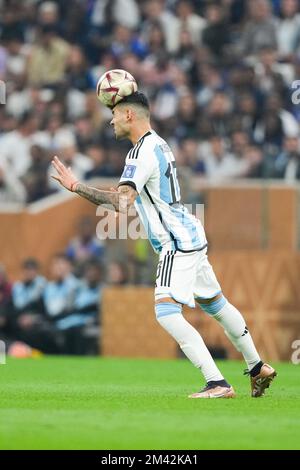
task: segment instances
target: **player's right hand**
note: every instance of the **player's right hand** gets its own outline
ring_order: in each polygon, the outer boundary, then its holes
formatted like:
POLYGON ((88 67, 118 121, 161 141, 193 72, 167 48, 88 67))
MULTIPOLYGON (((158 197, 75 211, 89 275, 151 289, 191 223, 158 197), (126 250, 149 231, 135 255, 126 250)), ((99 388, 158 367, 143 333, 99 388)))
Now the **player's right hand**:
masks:
POLYGON ((57 173, 56 175, 51 175, 51 177, 57 181, 63 186, 70 191, 74 191, 76 190, 76 186, 79 181, 73 173, 70 167, 68 168, 61 162, 57 156, 55 156, 52 161, 52 165, 55 169, 57 173))

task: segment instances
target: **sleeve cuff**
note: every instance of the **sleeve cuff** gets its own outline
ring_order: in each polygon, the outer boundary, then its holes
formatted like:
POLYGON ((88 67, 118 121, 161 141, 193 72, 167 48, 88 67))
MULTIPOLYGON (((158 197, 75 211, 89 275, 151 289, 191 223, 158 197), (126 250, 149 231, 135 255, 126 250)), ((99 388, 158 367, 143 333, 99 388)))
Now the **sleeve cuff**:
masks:
POLYGON ((132 181, 123 181, 119 183, 118 186, 119 188, 119 186, 126 185, 131 186, 134 190, 138 192, 137 187, 136 189, 136 184, 132 181))

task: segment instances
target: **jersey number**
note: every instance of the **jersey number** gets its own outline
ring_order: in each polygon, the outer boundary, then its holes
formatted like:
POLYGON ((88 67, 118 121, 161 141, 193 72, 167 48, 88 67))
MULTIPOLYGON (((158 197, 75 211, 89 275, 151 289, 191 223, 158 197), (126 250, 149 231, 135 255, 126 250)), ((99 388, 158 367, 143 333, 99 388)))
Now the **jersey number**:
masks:
POLYGON ((178 202, 176 196, 175 188, 176 168, 176 162, 174 161, 170 162, 172 163, 168 163, 168 167, 166 172, 165 175, 169 180, 170 182, 171 195, 172 199, 171 203, 175 203, 178 202))

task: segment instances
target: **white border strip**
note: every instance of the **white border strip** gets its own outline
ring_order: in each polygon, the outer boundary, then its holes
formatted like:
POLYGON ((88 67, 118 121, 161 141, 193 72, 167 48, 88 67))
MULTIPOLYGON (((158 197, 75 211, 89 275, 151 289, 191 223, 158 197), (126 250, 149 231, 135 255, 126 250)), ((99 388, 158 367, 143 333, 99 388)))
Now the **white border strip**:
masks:
MULTIPOLYGON (((288 189, 292 188, 300 190, 300 183, 288 183, 281 180, 261 180, 257 179, 249 180, 241 179, 228 182, 220 182, 216 183, 210 182, 198 177, 193 177, 191 183, 192 190, 197 192, 211 188, 222 189, 235 188, 233 189, 262 188, 267 189, 270 187, 280 189, 288 189)), ((0 213, 19 213, 26 212, 32 214, 36 214, 54 207, 67 201, 76 196, 68 191, 63 191, 63 190, 30 204, 26 205, 18 203, 0 203, 0 213)), ((117 186, 119 179, 117 178, 96 178, 84 182, 92 186, 102 188, 106 190, 117 186)))
MULTIPOLYGON (((50 209, 71 199, 77 195, 66 190, 60 190, 60 191, 40 200, 30 204, 26 207, 26 211, 31 214, 36 214, 46 210, 50 209)), ((118 183, 119 179, 113 178, 97 178, 83 182, 86 184, 96 187, 96 188, 100 187, 106 190, 111 187, 115 187, 118 183)))
POLYGON ((20 213, 24 212, 25 209, 26 211, 26 205, 19 203, 11 203, 7 202, 9 203, 0 203, 0 213, 20 213))

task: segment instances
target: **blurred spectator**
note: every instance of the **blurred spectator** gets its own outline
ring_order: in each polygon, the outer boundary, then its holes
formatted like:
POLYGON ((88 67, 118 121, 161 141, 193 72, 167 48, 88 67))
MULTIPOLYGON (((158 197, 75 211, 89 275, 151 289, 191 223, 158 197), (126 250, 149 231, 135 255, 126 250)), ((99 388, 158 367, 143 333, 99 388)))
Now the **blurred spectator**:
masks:
POLYGON ((202 116, 199 120, 199 126, 200 136, 202 133, 211 135, 213 134, 217 134, 224 137, 230 134, 232 130, 233 124, 233 104, 231 98, 223 92, 219 91, 214 94, 214 95, 208 105, 207 116, 202 116))
POLYGON ((93 145, 87 148, 87 156, 89 156, 93 164, 92 169, 85 173, 85 178, 88 179, 99 177, 103 177, 110 176, 106 161, 105 154, 103 147, 97 145, 93 145))
POLYGON ((283 102, 281 96, 274 94, 268 97, 265 104, 264 112, 257 124, 254 131, 254 137, 257 142, 266 146, 275 146, 278 150, 282 145, 284 136, 293 137, 298 136, 299 132, 299 125, 296 120, 290 112, 283 108, 283 102))
POLYGON ((243 153, 244 151, 250 144, 249 134, 246 132, 242 130, 235 130, 231 135, 230 141, 231 145, 230 149, 232 154, 234 154, 236 158, 242 158, 243 153))
POLYGON ((91 261, 86 264, 84 269, 83 278, 75 295, 73 307, 73 311, 65 318, 58 321, 57 324, 59 330, 64 332, 64 353, 69 354, 88 354, 90 353, 97 354, 99 350, 98 340, 99 334, 99 321, 102 287, 102 269, 98 262, 91 261), (93 330, 93 338, 97 340, 91 344, 91 336, 90 334, 92 325, 96 327, 93 330))
POLYGON ((206 20, 194 12, 194 6, 192 0, 179 0, 176 6, 176 12, 178 16, 180 23, 181 31, 189 32, 191 39, 192 44, 195 46, 199 45, 202 41, 202 34, 204 29, 206 25, 206 20))
POLYGON ((39 264, 35 258, 28 258, 22 264, 22 279, 13 285, 12 296, 14 311, 14 332, 16 339, 23 342, 32 347, 47 353, 55 353, 59 350, 55 331, 45 315, 44 309, 43 298, 46 281, 39 273, 39 264))
MULTIPOLYGON (((60 147, 62 142, 65 141, 74 142, 74 136, 73 132, 70 128, 65 122, 65 117, 62 109, 49 109, 44 119, 44 129, 41 131, 36 133, 33 140, 36 144, 52 152, 52 153, 57 152, 60 147)), ((54 103, 51 104, 54 106, 54 103)))
POLYGON ((111 118, 111 111, 103 107, 99 106, 99 102, 96 95, 94 91, 90 91, 85 94, 85 114, 89 117, 90 123, 96 133, 99 139, 99 131, 100 129, 103 136, 103 128, 106 123, 110 122, 111 118))
POLYGON ((276 21, 272 14, 271 4, 269 0, 247 0, 248 12, 247 18, 249 17, 245 25, 239 46, 241 50, 241 55, 251 56, 252 55, 256 55, 262 47, 266 47, 277 48, 276 21))
POLYGON ((228 25, 226 21, 223 8, 218 2, 208 3, 205 16, 207 20, 207 26, 203 29, 202 36, 202 40, 203 44, 207 46, 214 56, 220 60, 222 60, 224 54, 226 46, 229 42, 229 30, 228 25))
POLYGON ((240 177, 246 173, 248 166, 246 160, 238 158, 226 150, 224 139, 219 136, 215 135, 210 138, 210 148, 202 157, 204 162, 206 175, 209 180, 217 181, 218 182, 240 177))
POLYGON ((26 192, 24 187, 20 180, 15 176, 13 170, 6 170, 0 166, 0 203, 12 202, 23 203, 26 201, 26 192))
POLYGON ((26 66, 26 48, 24 45, 24 27, 18 15, 11 7, 8 6, 2 9, 1 27, 0 34, 0 39, 5 48, 5 54, 2 58, 2 74, 6 74, 6 78, 12 78, 25 72, 26 66))
MULTIPOLYGON (((255 98, 252 93, 244 93, 238 96, 237 95, 236 110, 236 114, 233 118, 233 127, 237 132, 246 133, 249 138, 250 136, 252 140, 254 131, 254 130, 259 118, 259 111, 256 99, 255 98)), ((231 145, 234 145, 233 141, 231 145)))
MULTIPOLYGON (((187 138, 182 140, 175 154, 176 156, 176 162, 178 170, 177 172, 181 191, 181 201, 185 204, 191 204, 195 203, 198 204, 203 202, 202 193, 197 191, 196 195, 191 183, 192 176, 197 174, 197 180, 200 187, 200 178, 205 178, 205 164, 201 156, 201 145, 199 140, 195 138, 187 138)), ((203 147, 207 147, 205 143, 203 147)))
POLYGON ((30 150, 32 163, 25 174, 22 178, 22 182, 23 182, 26 188, 27 196, 27 202, 31 203, 36 201, 51 194, 57 190, 53 189, 49 186, 49 182, 47 176, 47 170, 49 166, 49 160, 50 160, 48 152, 42 146, 33 144, 30 150))
POLYGON ((162 27, 159 21, 153 21, 149 24, 148 29, 148 36, 147 41, 148 51, 148 55, 155 57, 155 56, 160 54, 162 52, 166 52, 166 41, 164 32, 162 27))
POLYGON ((256 79, 255 71, 253 65, 249 65, 243 62, 234 65, 228 70, 227 81, 224 87, 225 90, 229 88, 230 91, 233 96, 237 96, 241 94, 250 93, 254 96, 257 101, 262 100, 263 96, 262 92, 258 89, 256 79))
POLYGON ((212 63, 203 63, 197 67, 196 74, 195 78, 197 83, 197 94, 196 96, 197 102, 201 107, 207 105, 213 97, 217 91, 221 91, 224 87, 224 83, 223 78, 220 71, 217 66, 212 63))
POLYGON ((242 23, 245 16, 246 8, 246 0, 223 0, 222 4, 226 14, 226 16, 231 24, 237 27, 242 23))
POLYGON ((70 48, 69 44, 57 36, 56 25, 48 24, 40 25, 39 35, 37 44, 33 46, 28 63, 28 78, 30 83, 40 85, 53 87, 63 82, 67 64, 67 59, 70 52, 70 48))
POLYGON ((108 265, 107 280, 107 281, 109 285, 124 285, 128 283, 129 281, 129 273, 127 264, 124 262, 117 261, 113 261, 108 265))
POLYGON ((87 148, 91 146, 97 142, 97 138, 95 130, 92 122, 89 115, 82 115, 75 120, 74 125, 74 130, 76 142, 78 148, 80 152, 86 152, 88 157, 87 148))
POLYGON ((81 91, 85 91, 94 87, 94 82, 90 71, 89 70, 85 57, 81 48, 77 46, 72 46, 69 51, 67 61, 67 65, 65 73, 65 82, 68 88, 73 88, 77 89, 81 91))
POLYGON ((180 46, 175 56, 175 62, 179 67, 182 70, 187 74, 191 72, 194 63, 195 49, 192 43, 192 38, 190 32, 186 30, 182 30, 180 34, 180 46))
POLYGON ((197 134, 197 122, 195 118, 197 114, 197 105, 193 95, 189 92, 186 92, 180 97, 178 105, 177 118, 177 124, 174 130, 176 136, 179 140, 190 137, 195 137, 197 134))
POLYGON ((71 241, 66 249, 66 256, 75 263, 79 268, 86 262, 92 259, 103 261, 105 254, 105 246, 103 240, 100 240, 96 237, 95 224, 92 218, 87 216, 83 216, 79 221, 77 228, 77 236, 71 241))
POLYGON ((264 158, 262 150, 258 146, 252 145, 248 145, 244 150, 243 157, 247 166, 245 173, 243 176, 247 176, 249 178, 262 178, 264 175, 264 158))
POLYGON ((88 29, 90 25, 87 20, 86 14, 86 10, 88 7, 88 3, 81 0, 73 0, 72 4, 64 2, 60 0, 61 20, 62 28, 58 31, 61 31, 61 35, 69 42, 72 44, 79 44, 83 47, 85 46, 88 29))
POLYGON ((33 135, 37 128, 38 124, 36 116, 31 112, 25 112, 19 120, 17 129, 7 133, 1 137, 0 158, 0 164, 8 171, 12 171, 15 175, 19 177, 25 174, 26 171, 29 167, 31 162, 30 149, 33 135))
POLYGON ((281 59, 288 61, 293 61, 295 54, 300 53, 300 23, 299 4, 298 0, 281 0, 281 17, 277 29, 278 52, 281 59))
POLYGON ((280 94, 284 93, 285 84, 288 87, 294 78, 294 70, 292 66, 288 64, 282 64, 277 61, 278 56, 276 48, 264 47, 259 52, 259 61, 255 67, 255 71, 259 87, 262 92, 267 95, 276 92, 280 94))
POLYGON ((37 19, 39 24, 45 26, 52 26, 57 29, 57 31, 61 32, 60 17, 58 5, 55 1, 44 1, 39 5, 37 13, 37 19))
POLYGON ((52 281, 47 282, 44 292, 44 302, 47 316, 55 323, 59 320, 69 315, 73 308, 75 296, 80 284, 78 279, 73 275, 72 271, 73 267, 71 262, 65 254, 58 254, 53 257, 51 264, 51 273, 52 281))
POLYGON ((109 147, 107 152, 108 156, 107 169, 107 176, 114 177, 118 177, 121 175, 124 168, 124 158, 127 152, 126 151, 122 146, 123 145, 114 145, 114 146, 109 147))
POLYGON ((7 52, 6 48, 3 47, 0 42, 0 78, 2 81, 4 77, 5 79, 6 70, 7 52))
POLYGON ((43 304, 42 300, 43 296, 43 292, 46 284, 46 279, 39 274, 39 262, 34 258, 27 258, 22 264, 22 280, 14 283, 13 287, 12 296, 14 308, 18 316, 19 323, 26 319, 27 322, 33 323, 37 315, 43 311, 43 304))
POLYGON ((143 58, 146 55, 147 51, 146 45, 144 43, 138 36, 134 35, 130 29, 122 25, 118 24, 114 27, 113 34, 113 39, 110 48, 111 53, 118 59, 124 55, 128 53, 132 53, 139 57, 143 58))
POLYGON ((105 27, 106 24, 110 22, 120 24, 131 29, 136 29, 138 26, 140 18, 140 12, 136 0, 96 0, 94 3, 92 12, 91 13, 91 20, 92 24, 105 27))
POLYGON ((167 9, 166 0, 153 0, 144 2, 144 13, 146 18, 142 25, 143 36, 147 44, 149 35, 149 31, 153 22, 160 23, 165 37, 166 43, 166 49, 168 53, 176 53, 179 47, 180 22, 176 16, 169 10, 167 9))
POLYGON ((183 165, 188 167, 192 172, 203 174, 205 173, 205 165, 203 161, 200 157, 200 152, 199 143, 197 139, 193 138, 186 138, 181 141, 180 146, 180 155, 179 159, 183 165))
POLYGON ((133 30, 137 29, 140 19, 140 10, 135 0, 95 0, 86 4, 86 17, 89 26, 87 33, 85 50, 88 57, 94 64, 98 62, 100 56, 102 56, 110 45, 111 41, 111 34, 114 26, 117 24, 133 30))
MULTIPOLYGON (((87 171, 91 169, 92 163, 89 158, 85 155, 78 152, 75 140, 75 138, 72 134, 66 133, 65 135, 61 135, 57 142, 58 146, 57 152, 64 164, 68 167, 70 167, 79 180, 82 180, 87 171)), ((51 166, 49 166, 48 173, 49 188, 62 191, 63 189, 62 187, 57 185, 53 179, 51 178, 52 170, 51 166)))
POLYGON ((16 118, 20 119, 24 113, 29 112, 33 105, 32 94, 32 90, 27 87, 27 78, 25 73, 20 73, 14 77, 14 86, 11 92, 7 98, 6 109, 7 112, 12 115, 16 118))
POLYGON ((274 160, 272 166, 274 168, 269 168, 269 172, 272 177, 282 178, 287 182, 294 182, 300 179, 300 142, 298 137, 286 137, 284 141, 284 145, 283 150, 274 160))

